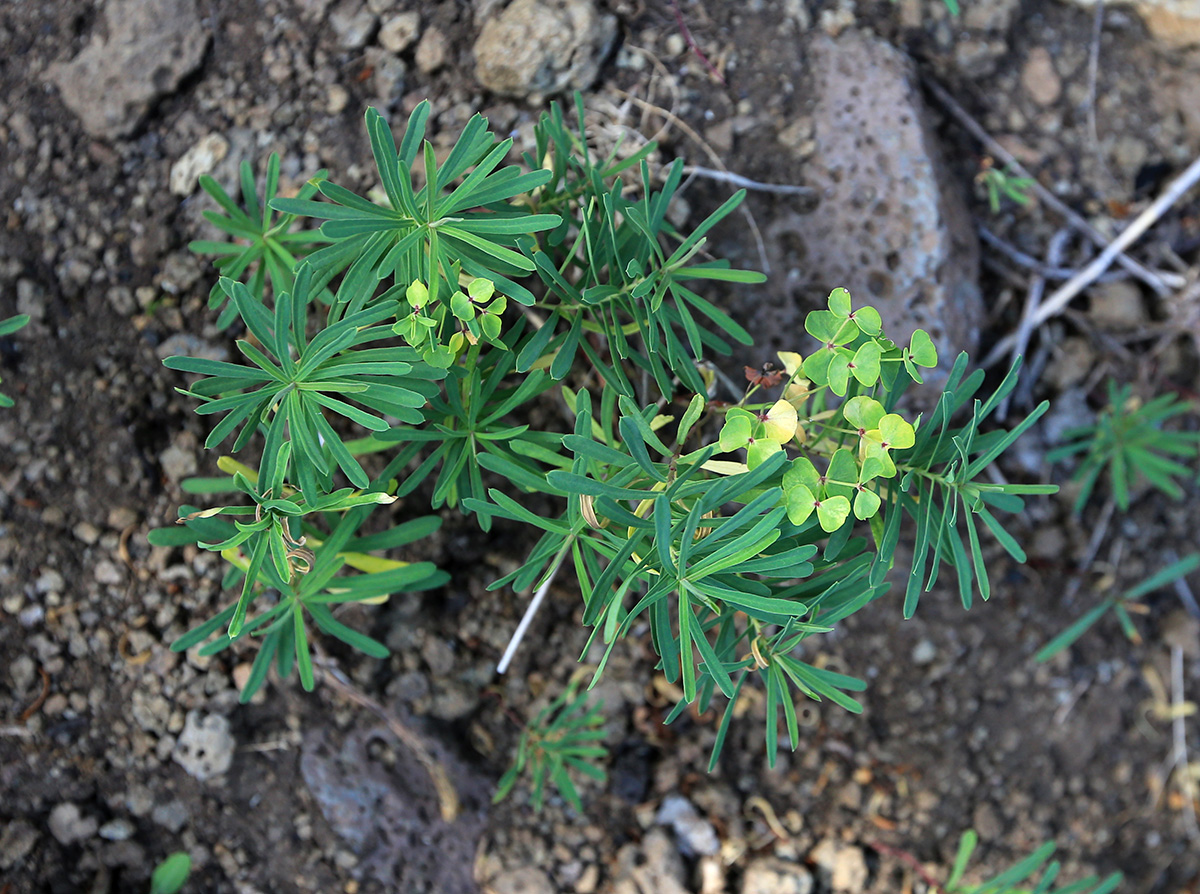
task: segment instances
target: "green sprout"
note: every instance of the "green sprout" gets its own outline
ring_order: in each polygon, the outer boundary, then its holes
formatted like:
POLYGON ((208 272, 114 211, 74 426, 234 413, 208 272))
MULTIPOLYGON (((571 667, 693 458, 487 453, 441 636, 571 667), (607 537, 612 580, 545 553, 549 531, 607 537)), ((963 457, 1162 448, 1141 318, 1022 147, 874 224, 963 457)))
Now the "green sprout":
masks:
MULTIPOLYGON (((265 285, 268 280, 275 296, 292 291, 294 269, 298 260, 326 239, 311 231, 290 231, 298 217, 291 214, 274 214, 270 205, 277 195, 280 172, 280 157, 273 153, 269 159, 261 201, 250 164, 244 161, 240 167, 241 206, 209 175, 201 175, 198 183, 216 202, 224 213, 205 211, 203 216, 213 225, 238 241, 230 242, 195 240, 188 244, 193 253, 218 256, 213 265, 225 276, 238 279, 248 275, 247 286, 258 302, 263 302, 265 285)), ((209 307, 215 310, 225 304, 227 295, 217 283, 210 292, 209 307)), ((227 328, 238 316, 237 308, 230 302, 219 316, 218 326, 227 328)), ((316 193, 317 186, 311 180, 301 188, 298 198, 309 198, 316 193)), ((325 175, 321 170, 312 180, 318 180, 325 175)))
POLYGON ((1200 567, 1200 554, 1193 554, 1176 561, 1136 585, 1117 594, 1108 596, 1055 637, 1035 654, 1035 659, 1040 662, 1047 661, 1070 646, 1110 611, 1116 615, 1123 633, 1130 642, 1138 644, 1142 641, 1131 616, 1131 611, 1138 607, 1136 600, 1143 596, 1181 579, 1200 567))
MULTIPOLYGON (((22 314, 4 320, 0 320, 0 336, 4 336, 12 333, 18 330, 27 324, 31 318, 27 315, 22 314)), ((0 408, 7 408, 13 406, 13 400, 6 395, 0 392, 0 408)))
POLYGON ((1028 205, 1032 200, 1028 192, 1035 182, 1033 179, 1016 175, 1009 167, 1002 169, 996 167, 994 162, 990 157, 984 159, 976 179, 985 189, 988 199, 989 208, 993 214, 999 213, 1005 198, 1022 206, 1028 205))
POLYGON ((978 842, 978 835, 972 830, 967 830, 961 837, 949 878, 941 888, 947 894, 1110 894, 1122 881, 1121 873, 1113 873, 1102 880, 1094 875, 1065 886, 1054 886, 1062 866, 1056 861, 1049 862, 1056 849, 1054 841, 1045 843, 1033 853, 986 881, 976 884, 967 884, 962 880, 978 842))
POLYGON ((603 739, 601 703, 589 705, 586 694, 578 692, 580 678, 575 678, 561 694, 541 711, 522 731, 514 763, 502 777, 493 798, 493 803, 498 803, 508 796, 523 773, 530 777, 532 807, 540 811, 544 804, 547 781, 551 781, 563 798, 577 810, 582 810, 582 803, 570 772, 575 772, 602 783, 607 775, 595 762, 607 756, 607 751, 599 742, 603 739))
POLYGON ((1200 433, 1166 429, 1162 427, 1167 420, 1195 411, 1194 405, 1171 394, 1165 394, 1143 403, 1132 395, 1132 387, 1109 380, 1108 385, 1108 403, 1093 423, 1068 429, 1063 435, 1069 442, 1049 451, 1046 458, 1051 464, 1083 453, 1073 477, 1081 486, 1073 507, 1075 514, 1082 511, 1102 474, 1107 473, 1112 498, 1122 511, 1129 509, 1132 483, 1142 479, 1168 497, 1179 500, 1184 493, 1177 479, 1194 478, 1195 470, 1171 457, 1195 460, 1200 433))
POLYGON ((185 852, 177 852, 170 855, 157 865, 152 874, 151 881, 150 894, 177 894, 186 882, 191 870, 191 857, 185 852))

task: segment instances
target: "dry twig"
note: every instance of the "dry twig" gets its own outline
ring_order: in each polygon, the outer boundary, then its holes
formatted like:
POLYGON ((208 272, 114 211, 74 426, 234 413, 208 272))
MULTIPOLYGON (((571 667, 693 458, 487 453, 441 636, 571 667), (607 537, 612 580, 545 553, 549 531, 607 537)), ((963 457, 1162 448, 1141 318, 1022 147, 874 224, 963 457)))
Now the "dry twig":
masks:
POLYGON ((696 43, 684 19, 677 0, 670 0, 678 28, 692 52, 700 59, 715 79, 725 87, 726 82, 724 77, 701 50, 696 43))
POLYGON ((545 598, 566 555, 564 549, 558 556, 544 581, 537 589, 522 618, 512 636, 497 666, 497 674, 505 674, 508 668, 533 619, 545 598))
MULTIPOLYGON (((692 140, 702 149, 716 168, 726 175, 730 173, 720 157, 704 139, 686 122, 673 113, 618 88, 613 88, 614 92, 641 108, 660 113, 692 140)), ((763 272, 769 274, 770 267, 762 234, 751 212, 742 204, 741 210, 746 218, 755 239, 763 272)))
MULTIPOLYGON (((1006 149, 996 140, 950 96, 948 92, 932 79, 926 79, 925 83, 933 96, 958 123, 984 145, 988 152, 1007 165, 1018 176, 1028 178, 1033 181, 1031 187, 1038 195, 1042 203, 1062 216, 1100 248, 1106 248, 1110 241, 1076 212, 1063 203, 1047 189, 1006 149)), ((1161 296, 1165 296, 1174 288, 1181 288, 1185 282, 1184 278, 1171 274, 1153 272, 1135 260, 1123 254, 1117 254, 1115 260, 1161 296)))
POLYGON ((48 673, 43 668, 37 668, 41 678, 42 687, 38 696, 31 705, 26 708, 21 714, 18 719, 23 726, 40 708, 46 701, 50 691, 51 683, 48 673))
POLYGON ((1175 644, 1171 649, 1171 704, 1174 772, 1178 775, 1178 782, 1184 802, 1185 827, 1189 838, 1194 839, 1200 835, 1195 807, 1196 794, 1195 781, 1192 776, 1188 755, 1186 741, 1183 666, 1183 649, 1175 644))
POLYGON ((684 172, 690 175, 700 176, 717 181, 727 183, 740 188, 780 195, 802 196, 810 198, 816 196, 817 192, 813 187, 784 184, 774 184, 757 181, 729 171, 720 171, 704 167, 690 165, 683 168, 684 172))
POLYGON ((908 852, 877 841, 867 841, 866 845, 881 854, 894 857, 909 867, 926 885, 929 891, 939 894, 944 894, 944 889, 925 869, 918 859, 908 852))
MULTIPOLYGON (((1041 303, 1047 279, 1035 273, 1030 283, 1016 336, 1010 352, 1010 365, 1015 362, 1018 356, 1024 354, 1035 327, 1033 319, 1041 303)), ((1047 253, 1047 266, 1056 267, 1060 264, 1063 252, 1070 234, 1069 229, 1059 229, 1050 240, 1047 253)), ((1003 399, 998 409, 997 417, 1001 422, 1006 419, 1011 397, 1011 393, 1003 399)))
POLYGON ((460 805, 457 793, 444 768, 433 755, 420 735, 407 727, 381 705, 355 688, 336 666, 328 658, 318 657, 313 662, 321 669, 323 682, 332 690, 376 715, 406 748, 411 751, 428 774, 435 789, 442 818, 447 823, 454 821, 459 814, 460 805))
MULTIPOLYGON (((1077 273, 1079 269, 1062 266, 1052 266, 1020 250, 981 224, 977 229, 981 242, 997 251, 1009 260, 1048 280, 1066 281, 1077 273)), ((1112 271, 1101 276, 1097 281, 1102 282, 1122 281, 1131 277, 1128 271, 1112 271)))
MULTIPOLYGON (((1131 245, 1189 190, 1200 180, 1200 158, 1197 158, 1184 172, 1109 245, 1101 252, 1099 256, 1060 287, 1036 309, 1029 323, 1035 327, 1063 312, 1072 299, 1092 283, 1131 245)), ((998 344, 990 356, 1007 352, 1017 341, 1017 335, 1009 335, 998 344)))

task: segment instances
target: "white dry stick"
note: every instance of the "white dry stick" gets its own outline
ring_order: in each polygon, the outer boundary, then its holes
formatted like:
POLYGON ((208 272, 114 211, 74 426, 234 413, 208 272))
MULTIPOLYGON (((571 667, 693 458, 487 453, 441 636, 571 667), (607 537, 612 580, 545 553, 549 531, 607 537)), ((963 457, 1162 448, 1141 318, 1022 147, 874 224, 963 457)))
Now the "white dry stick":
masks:
POLYGON ((1185 806, 1184 811, 1185 825, 1189 839, 1194 839, 1200 835, 1194 803, 1196 794, 1187 752, 1183 692, 1184 687, 1183 672, 1184 657, 1182 648, 1176 644, 1171 650, 1172 727, 1173 735, 1173 757, 1174 771, 1178 776, 1179 783, 1185 806))
MULTIPOLYGON (((719 170, 729 173, 721 158, 703 138, 686 122, 670 111, 655 105, 618 88, 613 88, 616 93, 641 108, 656 112, 662 115, 700 147, 719 170)), ((744 204, 739 208, 745 218, 755 240, 763 273, 770 274, 771 270, 761 231, 753 215, 744 204)))
MULTIPOLYGON (((1002 162, 1018 176, 1033 180, 1031 187, 1045 205, 1061 215, 1099 247, 1108 246, 1108 239, 1079 214, 1067 206, 1037 180, 1014 156, 989 134, 950 95, 942 86, 931 79, 923 81, 933 95, 959 124, 981 142, 990 154, 1002 162)), ((1173 289, 1181 288, 1187 283, 1185 278, 1175 274, 1151 271, 1135 260, 1123 254, 1119 254, 1116 261, 1153 289, 1158 295, 1165 297, 1173 289)))
POLYGON ((698 166, 691 165, 683 167, 683 171, 690 175, 695 175, 730 184, 740 188, 774 194, 813 197, 817 195, 817 190, 811 187, 785 184, 774 184, 757 181, 735 173, 698 166))
MULTIPOLYGON (((1010 365, 1020 355, 1024 354, 1035 327, 1033 319, 1040 305, 1045 290, 1046 278, 1036 272, 1031 280, 1015 341, 1010 352, 1011 356, 1010 365)), ((1061 262, 1062 255, 1071 231, 1065 228, 1056 232, 1049 242, 1046 264, 1056 268, 1061 262)), ((997 419, 1002 422, 1006 419, 1012 395, 1011 391, 1003 400, 997 409, 997 419)))
MULTIPOLYGON (((1090 285, 1130 246, 1190 189, 1200 181, 1200 156, 1182 174, 1111 243, 1087 266, 1055 291, 1036 311, 1031 322, 1036 327, 1051 318, 1062 313, 1073 298, 1090 285)), ((1016 342, 1018 334, 1012 334, 1001 340, 992 351, 989 359, 1008 352, 1016 342)))
POLYGON ((551 585, 566 555, 565 547, 557 556, 549 573, 537 590, 512 636, 497 666, 497 673, 503 675, 507 670, 534 617, 548 592, 551 585))
POLYGON ((1096 115, 1096 103, 1099 59, 1104 10, 1104 0, 1099 0, 1095 6, 1091 43, 1089 53, 1087 107, 1087 127, 1093 150, 1098 152, 1099 145, 1096 115))
POLYGON ((1052 294, 1036 313, 1035 324, 1039 324, 1060 313, 1077 294, 1089 285, 1113 263, 1114 259, 1133 243, 1161 218, 1163 214, 1200 180, 1200 156, 1162 193, 1156 201, 1146 209, 1092 262, 1052 294))
MULTIPOLYGON (((976 229, 982 242, 993 248, 1013 262, 1049 280, 1066 280, 1075 275, 1078 269, 1059 266, 1051 266, 1019 250, 980 224, 976 229)), ((1126 271, 1115 271, 1100 278, 1101 283, 1128 279, 1131 275, 1126 271)))

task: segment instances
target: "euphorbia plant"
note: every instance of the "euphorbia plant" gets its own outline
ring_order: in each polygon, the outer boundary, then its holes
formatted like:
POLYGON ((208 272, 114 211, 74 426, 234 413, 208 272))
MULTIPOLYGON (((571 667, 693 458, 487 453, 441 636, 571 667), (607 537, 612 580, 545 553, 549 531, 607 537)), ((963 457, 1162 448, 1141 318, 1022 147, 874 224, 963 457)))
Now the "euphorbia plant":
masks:
POLYGON ((369 110, 366 123, 386 200, 375 202, 319 176, 296 198, 275 198, 277 163, 271 162, 264 202, 244 177, 245 217, 263 225, 238 237, 273 240, 260 253, 231 247, 212 303, 236 309, 243 363, 172 357, 167 366, 203 377, 181 389, 219 419, 206 443, 211 449, 232 438, 234 452, 263 445, 259 469, 222 458, 228 477, 193 482, 193 491, 241 493, 233 505, 180 509, 182 528, 154 532, 156 544, 196 543, 226 556, 230 605, 174 644, 214 652, 254 636, 262 645, 242 698, 261 686, 272 660, 311 687, 310 624, 374 656, 384 646, 338 621, 328 606, 442 585, 448 576, 427 563, 407 564, 384 554, 432 531, 438 519, 415 519, 365 535, 362 526, 395 498, 421 492, 432 505, 471 513, 486 530, 497 517, 527 525, 535 537, 526 560, 491 586, 530 589, 566 566, 575 573, 591 638, 606 646, 598 678, 614 645, 644 622, 664 674, 682 693, 674 713, 726 699, 713 759, 721 750, 739 693, 754 679, 765 688, 767 754, 774 761, 779 713, 795 748, 797 694, 859 711, 860 681, 805 661, 804 642, 886 594, 905 515, 916 521, 903 608, 908 617, 944 567, 953 569, 964 606, 990 591, 980 532, 984 528, 1018 561, 1022 550, 992 513, 1021 511, 1023 494, 1051 492, 1050 486, 993 483, 980 475, 1045 409, 1044 405, 1012 431, 981 429, 990 411, 1015 385, 1015 370, 982 402, 983 372, 968 374, 965 354, 951 366, 933 410, 920 418, 900 410, 900 395, 938 361, 930 338, 919 330, 905 346, 888 339, 879 313, 837 288, 805 324, 816 345, 746 369, 746 387, 731 387, 710 356, 753 357, 747 332, 718 307, 718 284, 755 285, 764 277, 710 256, 705 235, 744 198, 738 192, 689 233, 672 226, 666 212, 683 174, 681 161, 652 177, 650 144, 631 154, 594 155, 583 136, 583 105, 577 102, 578 128, 572 131, 557 106, 542 117, 523 165, 506 165, 513 141, 496 139, 477 115, 440 165, 425 134, 429 105, 416 107, 398 145, 382 116, 369 110), (533 428, 528 410, 534 402, 558 402, 571 420, 564 430, 533 428), (303 219, 324 220, 316 231, 288 230, 303 219))

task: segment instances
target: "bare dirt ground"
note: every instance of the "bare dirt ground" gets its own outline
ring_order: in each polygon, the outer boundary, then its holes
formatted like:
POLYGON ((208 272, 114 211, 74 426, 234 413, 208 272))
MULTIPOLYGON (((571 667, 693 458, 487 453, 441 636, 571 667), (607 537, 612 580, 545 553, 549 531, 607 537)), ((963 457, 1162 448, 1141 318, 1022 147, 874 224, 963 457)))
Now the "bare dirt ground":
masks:
MULTIPOLYGON (((126 64, 152 87, 104 118, 105 85, 82 68, 59 71, 99 37, 120 32, 116 3, 43 1, 0 7, 0 318, 29 312, 34 323, 0 342, 4 390, 18 401, 0 419, 0 893, 146 891, 153 866, 171 851, 188 850, 196 866, 186 891, 805 892, 922 891, 924 873, 942 880, 962 829, 979 830, 981 868, 997 870, 1050 838, 1059 841, 1064 879, 1121 870, 1129 892, 1177 894, 1200 886, 1200 850, 1172 764, 1172 724, 1160 714, 1174 646, 1185 654, 1184 696, 1200 693, 1198 629, 1172 590, 1148 596, 1138 644, 1107 620, 1054 662, 1037 666, 1032 653, 1114 587, 1128 586, 1195 546, 1200 504, 1139 491, 1130 512, 1102 516, 1103 493, 1080 518, 1070 514, 1071 492, 1035 502, 1015 527, 1030 550, 1027 566, 991 554, 994 598, 964 615, 956 594, 934 590, 909 622, 889 595, 822 640, 817 659, 869 680, 862 718, 826 705, 806 705, 803 742, 767 770, 760 703, 750 697, 716 773, 705 772, 717 718, 711 712, 662 727, 672 695, 638 640, 614 657, 600 692, 610 719, 608 783, 586 788, 583 814, 555 801, 536 815, 521 792, 495 808, 488 803, 525 719, 566 684, 584 643, 577 590, 563 577, 511 672, 497 679, 493 667, 525 605, 520 595, 484 590, 529 545, 522 531, 499 524, 489 535, 451 513, 419 555, 455 572, 448 588, 395 600, 352 619, 393 648, 386 662, 325 648, 352 685, 423 736, 452 774, 463 810, 446 823, 424 771, 378 717, 324 686, 307 695, 291 680, 238 708, 235 685, 250 652, 208 658, 167 652, 167 643, 224 602, 216 556, 149 547, 147 532, 174 519, 183 477, 215 468, 201 446, 207 431, 160 358, 175 353, 223 355, 232 344, 206 306, 212 271, 185 246, 214 234, 201 217, 208 198, 170 191, 172 165, 211 133, 227 145, 212 175, 232 188, 237 162, 279 152, 291 188, 323 166, 345 185, 369 189, 374 174, 361 123, 366 104, 383 105, 397 127, 417 101, 432 99, 434 141, 451 139, 476 110, 500 133, 528 133, 541 99, 498 97, 477 82, 473 57, 482 23, 504 5, 483 0, 415 4, 406 0, 184 0, 194 26, 167 34, 168 56, 149 72, 140 50, 126 64), (696 812, 692 833, 657 822, 664 799, 682 797, 696 812), (183 752, 200 717, 219 718, 210 756, 183 752), (409 42, 395 19, 418 12, 409 42)), ((991 212, 975 180, 988 154, 920 85, 933 79, 1036 175, 1041 186, 1111 235, 1200 151, 1200 55, 1152 36, 1128 7, 1093 11, 1039 0, 966 0, 957 20, 938 2, 619 0, 601 11, 615 17, 613 44, 594 48, 599 77, 585 95, 598 128, 661 139, 662 155, 769 183, 818 187, 838 164, 880 172, 894 162, 868 144, 831 159, 813 76, 823 41, 863 40, 887 61, 860 85, 867 103, 903 82, 924 120, 935 202, 956 203, 965 225, 948 235, 923 310, 953 327, 975 313, 976 357, 1015 327, 1033 271, 971 236, 977 224, 1039 261, 1064 221, 1040 199, 991 212)), ((1043 449, 1099 402, 1105 377, 1197 396, 1194 309, 1128 281, 1089 292, 1030 344, 1031 399, 1056 403, 1003 473, 1064 483, 1069 469, 1045 467, 1043 449)), ((761 363, 774 347, 800 348, 803 315, 838 269, 805 228, 819 214, 832 228, 862 226, 863 268, 892 263, 869 255, 896 233, 902 255, 942 249, 903 241, 918 221, 900 197, 871 194, 879 225, 810 198, 752 190, 746 218, 732 217, 714 235, 715 250, 746 266, 771 265, 766 287, 723 297, 765 343, 731 367, 761 363)), ((1196 269, 1199 226, 1195 196, 1182 200, 1132 253, 1154 269, 1196 269)), ((693 224, 728 196, 729 184, 699 174, 685 194, 693 224)), ((1058 264, 1077 269, 1094 253, 1074 238, 1058 264)), ((1200 751, 1200 727, 1187 716, 1185 740, 1200 751)), ((414 500, 397 517, 423 514, 414 500)))

